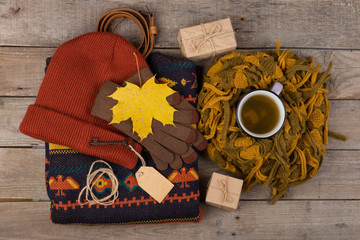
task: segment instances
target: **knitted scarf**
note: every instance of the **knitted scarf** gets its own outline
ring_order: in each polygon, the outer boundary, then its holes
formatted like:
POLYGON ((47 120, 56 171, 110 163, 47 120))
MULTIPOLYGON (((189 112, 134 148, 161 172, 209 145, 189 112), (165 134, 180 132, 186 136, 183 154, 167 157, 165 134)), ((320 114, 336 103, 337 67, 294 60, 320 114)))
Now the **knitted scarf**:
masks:
POLYGON ((326 97, 326 82, 330 77, 331 62, 326 72, 319 72, 320 65, 314 66, 314 59, 301 58, 294 54, 290 50, 280 51, 280 40, 275 51, 263 52, 233 52, 218 59, 211 64, 208 71, 204 77, 204 85, 199 95, 197 107, 202 116, 197 127, 209 141, 207 150, 209 157, 224 169, 244 179, 244 191, 248 190, 258 182, 265 187, 272 187, 274 196, 271 202, 273 204, 280 198, 284 196, 289 186, 298 185, 315 176, 321 165, 325 152, 324 144, 328 144, 328 129, 327 122, 329 114, 330 104, 326 97), (274 82, 279 82, 283 84, 284 88, 280 96, 285 103, 287 118, 283 129, 273 137, 265 139, 257 139, 247 136, 236 124, 236 106, 240 98, 245 94, 255 89, 270 89, 274 82))

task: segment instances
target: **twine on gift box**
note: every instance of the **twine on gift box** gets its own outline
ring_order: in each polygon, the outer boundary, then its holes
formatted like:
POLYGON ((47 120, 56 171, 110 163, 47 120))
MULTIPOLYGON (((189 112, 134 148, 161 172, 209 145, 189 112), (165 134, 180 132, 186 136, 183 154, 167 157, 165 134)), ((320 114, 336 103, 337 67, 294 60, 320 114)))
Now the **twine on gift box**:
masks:
POLYGON ((191 41, 192 45, 192 47, 196 50, 197 54, 202 47, 207 43, 205 42, 210 42, 212 49, 213 57, 215 57, 215 54, 216 50, 212 39, 220 33, 222 29, 222 26, 219 24, 214 24, 210 30, 210 32, 208 33, 206 33, 205 28, 203 24, 201 24, 202 30, 204 34, 204 37, 201 43, 197 46, 194 45, 195 40, 191 41))
POLYGON ((229 203, 233 202, 233 197, 232 199, 231 194, 228 189, 228 182, 229 178, 228 176, 224 179, 219 180, 220 186, 221 184, 222 197, 222 201, 220 205, 219 204, 219 208, 221 208, 225 202, 231 202, 229 203))

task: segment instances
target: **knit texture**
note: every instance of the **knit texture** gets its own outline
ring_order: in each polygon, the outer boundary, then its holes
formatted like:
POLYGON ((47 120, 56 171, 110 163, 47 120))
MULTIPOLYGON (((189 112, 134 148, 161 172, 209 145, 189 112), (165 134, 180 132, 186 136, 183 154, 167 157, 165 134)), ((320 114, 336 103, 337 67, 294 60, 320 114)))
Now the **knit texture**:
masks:
MULTIPOLYGON (((45 172, 47 193, 51 201, 50 216, 51 220, 55 223, 66 224, 72 223, 91 224, 137 224, 154 223, 177 222, 197 222, 201 220, 202 213, 200 207, 199 175, 198 174, 198 161, 188 164, 184 163, 182 167, 178 171, 170 168, 164 171, 157 170, 170 181, 174 184, 174 187, 161 203, 158 203, 138 186, 136 181, 135 174, 141 165, 140 160, 132 170, 115 164, 110 163, 119 182, 119 197, 113 205, 105 206, 96 204, 91 206, 85 205, 81 206, 78 202, 78 196, 81 190, 86 184, 86 178, 91 166, 94 161, 99 159, 96 157, 82 154, 68 147, 50 143, 45 144, 46 149, 45 172)), ((94 191, 99 199, 109 195, 111 188, 111 183, 105 176, 98 180, 94 191)), ((156 167, 148 152, 145 150, 141 153, 145 159, 148 166, 156 167)), ((103 164, 96 164, 94 170, 106 166, 103 164)), ((52 59, 48 57, 45 73, 52 59)))
MULTIPOLYGON (((91 206, 87 205, 79 205, 78 201, 78 197, 81 190, 86 184, 86 178, 92 163, 99 158, 82 154, 63 146, 46 143, 46 171, 45 169, 47 193, 51 201, 50 215, 51 219, 54 223, 68 224, 71 223, 94 224, 108 224, 112 223, 125 224, 133 224, 154 223, 171 222, 200 221, 200 214, 199 179, 198 174, 197 161, 191 164, 184 164, 182 168, 178 170, 169 169, 159 172, 164 176, 170 180, 175 186, 160 204, 138 186, 135 176, 135 174, 141 165, 140 161, 133 169, 128 169, 116 164, 110 163, 119 182, 119 195, 114 204, 107 206, 96 204, 91 206)), ((111 183, 106 175, 96 181, 93 191, 99 199, 108 195, 111 191, 111 183)), ((148 166, 154 166, 153 162, 149 156, 143 153, 148 166)), ((96 164, 93 170, 106 167, 105 164, 96 164)), ((83 194, 82 203, 85 198, 83 194)))
POLYGON ((326 81, 331 77, 330 72, 331 64, 325 72, 319 72, 320 65, 314 66, 313 58, 305 59, 291 53, 291 50, 280 51, 280 41, 278 43, 276 52, 234 52, 224 56, 213 62, 204 78, 204 85, 199 95, 198 110, 202 113, 198 128, 210 142, 207 149, 210 158, 223 168, 244 179, 244 192, 257 183, 266 187, 272 186, 274 197, 271 202, 275 203, 279 198, 284 196, 289 186, 298 185, 315 176, 321 165, 325 152, 324 144, 328 144, 328 131, 327 122, 329 114, 330 104, 326 97, 326 81), (283 84, 284 88, 280 96, 285 103, 287 118, 283 129, 273 137, 266 139, 256 139, 248 136, 237 126, 235 110, 241 96, 255 89, 270 89, 274 82, 279 82, 283 84))
POLYGON ((167 83, 169 87, 173 88, 174 90, 179 92, 183 97, 187 101, 195 107, 197 103, 197 91, 198 87, 197 76, 197 69, 195 64, 193 61, 183 58, 174 57, 165 55, 161 53, 152 53, 148 58, 149 64, 152 71, 157 74, 156 76, 158 80, 163 83, 167 83))
MULTIPOLYGON (((91 146, 90 143, 94 137, 102 141, 122 141, 126 138, 121 132, 103 120, 95 117, 90 114, 92 106, 99 89, 105 81, 109 80, 120 84, 137 72, 136 60, 133 53, 137 54, 140 69, 147 66, 146 61, 136 49, 122 37, 111 33, 88 33, 63 44, 57 49, 49 65, 34 105, 30 105, 20 127, 21 132, 32 137, 46 141, 71 147, 79 152, 96 156, 132 169, 137 164, 137 158, 135 154, 124 146, 109 145, 105 146, 91 146)), ((136 143, 135 150, 141 151, 141 146, 136 143)))

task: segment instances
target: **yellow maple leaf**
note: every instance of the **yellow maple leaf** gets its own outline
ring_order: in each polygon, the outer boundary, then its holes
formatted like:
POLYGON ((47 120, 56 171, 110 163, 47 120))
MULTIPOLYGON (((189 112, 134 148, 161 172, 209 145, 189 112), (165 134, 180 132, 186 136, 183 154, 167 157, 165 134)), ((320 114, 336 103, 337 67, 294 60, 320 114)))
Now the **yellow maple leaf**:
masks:
POLYGON ((167 86, 167 84, 159 84, 155 83, 155 76, 153 76, 141 87, 131 83, 126 83, 126 87, 118 87, 114 94, 107 96, 119 102, 111 109, 113 113, 113 118, 110 124, 119 123, 128 119, 131 118, 133 127, 133 133, 137 133, 141 140, 147 137, 152 131, 152 119, 155 119, 159 121, 164 125, 169 124, 174 125, 173 121, 175 109, 170 105, 166 99, 170 95, 176 92, 167 86))

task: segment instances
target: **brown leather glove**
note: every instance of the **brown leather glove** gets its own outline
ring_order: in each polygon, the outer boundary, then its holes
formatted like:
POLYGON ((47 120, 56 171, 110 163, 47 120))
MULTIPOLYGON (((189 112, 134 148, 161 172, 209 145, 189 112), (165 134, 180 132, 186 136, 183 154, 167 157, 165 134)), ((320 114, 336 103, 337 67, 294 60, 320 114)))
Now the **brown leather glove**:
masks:
MULTIPOLYGON (((174 169, 179 169, 184 161, 186 163, 191 163, 197 159, 197 153, 192 146, 201 151, 205 149, 207 145, 206 139, 196 130, 191 125, 199 122, 199 117, 198 113, 194 107, 180 97, 177 92, 167 97, 168 103, 177 110, 174 114, 174 122, 175 126, 171 125, 164 125, 156 119, 152 119, 152 127, 153 133, 149 135, 141 141, 138 135, 133 132, 131 119, 118 123, 111 124, 115 127, 144 146, 150 153, 158 169, 163 170, 167 169, 169 164, 174 169)), ((104 120, 111 122, 113 115, 111 108, 117 104, 117 101, 107 96, 114 93, 119 85, 110 81, 106 81, 102 86, 96 98, 92 109, 91 114, 104 120)), ((153 76, 152 72, 147 68, 140 69, 141 78, 146 81, 153 76)), ((139 85, 138 77, 134 75, 126 81, 139 85)))

